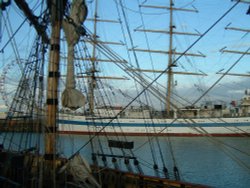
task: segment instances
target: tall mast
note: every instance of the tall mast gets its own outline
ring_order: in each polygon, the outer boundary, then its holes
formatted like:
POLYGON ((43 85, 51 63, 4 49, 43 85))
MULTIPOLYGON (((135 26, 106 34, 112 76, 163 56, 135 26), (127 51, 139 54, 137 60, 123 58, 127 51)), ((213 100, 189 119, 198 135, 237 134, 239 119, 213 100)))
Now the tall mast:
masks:
MULTIPOLYGON (((136 29, 135 31, 147 32, 154 33, 168 34, 169 36, 169 47, 168 51, 161 50, 143 49, 133 48, 134 51, 142 52, 146 52, 162 54, 167 54, 168 56, 168 71, 166 72, 168 80, 167 83, 166 107, 166 114, 169 118, 171 116, 170 111, 171 113, 171 98, 173 83, 173 75, 175 74, 192 75, 203 76, 207 76, 204 74, 200 74, 189 72, 174 72, 172 68, 176 65, 173 64, 173 56, 176 55, 181 55, 199 57, 205 57, 205 55, 200 53, 189 53, 189 52, 184 54, 175 50, 173 50, 173 35, 177 35, 196 36, 200 36, 200 34, 198 33, 182 32, 174 31, 175 27, 173 23, 173 12, 176 11, 189 12, 193 12, 197 13, 198 12, 196 9, 176 8, 174 6, 173 0, 169 0, 169 6, 165 6, 147 5, 144 4, 140 7, 149 8, 160 9, 164 9, 169 11, 169 30, 167 31, 162 30, 142 29, 136 29)), ((133 71, 153 72, 158 73, 164 71, 156 70, 152 70, 152 71, 144 69, 138 70, 140 69, 134 69, 133 71)))
POLYGON ((56 169, 55 163, 56 155, 56 141, 57 125, 56 121, 58 106, 58 89, 59 69, 60 53, 59 55, 60 47, 60 33, 62 21, 64 6, 67 1, 56 0, 52 0, 50 4, 51 16, 51 21, 52 27, 50 43, 50 50, 48 70, 48 74, 47 107, 47 122, 45 126, 45 153, 44 157, 45 161, 45 169, 46 181, 51 187, 56 187, 55 169, 56 169))
POLYGON ((105 41, 98 41, 97 31, 97 27, 99 22, 114 24, 118 24, 121 22, 116 20, 100 19, 98 15, 98 6, 99 2, 100 1, 96 0, 95 7, 94 18, 89 18, 86 20, 91 21, 92 21, 94 25, 92 37, 92 41, 88 40, 88 39, 84 41, 91 43, 92 47, 92 56, 89 58, 75 59, 80 60, 85 60, 89 61, 91 65, 91 69, 88 72, 87 76, 80 76, 78 77, 83 77, 89 79, 88 88, 89 111, 90 114, 93 114, 95 106, 94 101, 95 96, 94 91, 94 90, 96 86, 96 79, 100 79, 113 80, 111 79, 118 80, 126 80, 128 79, 123 77, 105 76, 100 76, 96 75, 97 70, 96 69, 96 62, 101 63, 109 62, 114 63, 124 63, 124 61, 119 62, 116 60, 107 59, 102 59, 96 55, 97 50, 96 45, 97 43, 106 45, 116 45, 120 46, 125 44, 119 42, 105 41))
POLYGON ((169 46, 168 63, 168 73, 167 90, 166 107, 166 111, 168 118, 170 115, 170 111, 171 109, 170 104, 172 89, 172 82, 173 78, 172 67, 172 55, 173 37, 173 1, 171 0, 169 2, 169 15, 170 13, 169 22, 169 46))
POLYGON ((95 42, 93 44, 93 48, 91 62, 91 68, 90 72, 91 76, 90 75, 89 92, 89 110, 90 114, 93 114, 94 112, 94 95, 95 83, 96 85, 95 80, 96 79, 95 77, 96 67, 95 69, 96 55, 96 48, 97 30, 97 22, 98 14, 97 16, 98 6, 98 0, 96 0, 95 8, 94 19, 94 28, 93 39, 95 42))

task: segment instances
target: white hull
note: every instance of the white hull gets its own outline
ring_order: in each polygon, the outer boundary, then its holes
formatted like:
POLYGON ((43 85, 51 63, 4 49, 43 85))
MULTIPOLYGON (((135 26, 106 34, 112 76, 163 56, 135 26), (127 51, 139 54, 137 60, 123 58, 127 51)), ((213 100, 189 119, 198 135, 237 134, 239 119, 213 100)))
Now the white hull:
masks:
POLYGON ((218 118, 176 119, 123 119, 115 120, 111 121, 111 119, 101 119, 89 120, 82 116, 71 116, 63 117, 61 116, 59 120, 59 133, 78 134, 90 134, 111 135, 157 135, 188 136, 200 136, 210 134, 208 135, 221 136, 235 136, 246 135, 250 134, 250 117, 236 118, 218 118))

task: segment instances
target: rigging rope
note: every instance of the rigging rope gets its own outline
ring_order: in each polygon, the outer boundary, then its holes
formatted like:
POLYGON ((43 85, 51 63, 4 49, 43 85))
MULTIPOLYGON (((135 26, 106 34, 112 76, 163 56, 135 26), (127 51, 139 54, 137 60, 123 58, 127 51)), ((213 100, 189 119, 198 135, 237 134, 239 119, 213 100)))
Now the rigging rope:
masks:
MULTIPOLYGON (((36 103, 38 99, 36 93, 38 88, 37 83, 39 81, 41 68, 42 64, 41 63, 42 58, 40 56, 43 51, 41 49, 41 44, 40 46, 38 37, 33 44, 31 52, 23 70, 23 73, 14 96, 6 118, 5 123, 7 127, 11 132, 11 134, 7 134, 7 131, 3 140, 3 145, 9 136, 8 141, 8 149, 12 148, 13 141, 18 141, 14 137, 14 133, 15 129, 12 129, 11 123, 15 122, 15 118, 19 118, 23 123, 23 125, 18 124, 14 126, 19 126, 20 131, 27 129, 27 125, 31 125, 32 121, 31 123, 30 118, 32 117, 41 119, 37 115, 37 107, 36 103), (32 98, 34 100, 28 100, 32 98)), ((19 141, 19 145, 17 148, 18 151, 31 147, 32 138, 31 133, 26 131, 27 132, 20 135, 19 141)), ((38 141, 33 143, 40 142, 38 141)))
MULTIPOLYGON (((101 97, 103 96, 100 94, 102 101, 98 102, 97 100, 96 103, 97 104, 101 104, 101 102, 104 106, 111 106, 111 103, 110 98, 107 94, 107 92, 104 86, 106 84, 102 83, 99 85, 98 83, 97 87, 102 86, 102 88, 100 88, 96 91, 101 91, 102 89, 105 95, 105 97, 101 97), (108 105, 107 105, 105 99, 103 98, 106 98, 108 103, 110 104, 108 105)), ((112 161, 114 164, 116 168, 118 168, 118 164, 117 164, 115 159, 113 157, 112 161)), ((115 136, 116 136, 119 141, 119 138, 114 126, 112 126, 114 129, 115 136)), ((131 171, 131 167, 128 167, 131 165, 127 164, 126 165, 130 172, 131 171)), ((120 127, 120 133, 121 131, 123 135, 124 134, 120 126, 118 125, 119 129, 120 127)), ((108 138, 106 133, 104 129, 105 136, 107 139, 108 142, 108 138)), ((124 156, 125 154, 125 153, 122 148, 121 149, 124 156)), ((113 152, 111 147, 110 150, 113 156, 113 152)), ((109 113, 109 117, 111 118, 114 116, 112 115, 111 117, 109 113)), ((118 123, 119 124, 119 122, 117 119, 118 123)), ((108 112, 110 112, 109 109, 108 112)), ((100 112, 98 111, 97 111, 98 113, 100 112)), ((105 124, 105 122, 102 123, 105 124)), ((126 141, 126 136, 125 139, 126 141)), ((97 133, 97 130, 96 131, 97 133)))
MULTIPOLYGON (((238 1, 232 6, 231 6, 229 10, 228 10, 213 24, 191 45, 177 58, 176 59, 173 63, 173 64, 179 60, 184 55, 196 44, 211 30, 228 14, 238 5, 240 1, 238 1)), ((116 115, 116 118, 129 106, 141 95, 145 92, 145 90, 151 87, 153 83, 157 81, 169 68, 168 66, 162 73, 161 73, 149 84, 133 99, 135 100, 130 101, 124 108, 121 112, 116 115)), ((79 148, 76 153, 80 151, 97 135, 114 120, 112 120, 104 126, 97 134, 91 137, 91 139, 79 148)), ((104 51, 108 50, 104 48, 99 43, 99 45, 94 41, 91 42, 96 43, 97 46, 100 47, 101 50, 105 50, 102 52, 107 53, 104 51)), ((75 155, 73 155, 69 158, 71 158, 75 155)), ((83 29, 86 30, 86 29, 87 28, 83 29)), ((176 121, 175 119, 174 121, 176 121)))
MULTIPOLYGON (((100 88, 96 91, 101 91, 101 89, 104 93, 106 97, 108 103, 111 104, 110 97, 108 97, 106 89, 103 86, 106 84, 101 84, 99 85, 98 83, 97 87, 102 86, 102 88, 100 88)), ((104 104, 104 106, 110 106, 108 105, 107 105, 105 100, 103 99, 105 98, 101 96, 103 95, 100 95, 102 100, 103 101, 99 101, 99 102, 95 100, 97 104, 104 104)), ((115 168, 118 168, 118 166, 116 162, 116 160, 114 157, 112 160, 113 164, 114 162, 115 168)), ((118 139, 119 141, 119 136, 118 138, 117 135, 117 131, 116 133, 115 127, 111 126, 114 128, 114 132, 116 135, 116 136, 118 139)), ((130 171, 131 171, 131 167, 129 167, 131 165, 127 164, 125 165, 127 166, 129 170, 130 171)), ((107 139, 108 142, 108 138, 106 133, 104 129, 104 134, 107 139)), ((112 147, 111 149, 110 147, 110 151, 113 156, 113 154, 112 147)), ((123 155, 125 155, 125 153, 122 148, 123 155)), ((121 132, 123 132, 121 128, 120 126, 116 126, 119 127, 121 130, 121 132)), ((88 50, 84 47, 82 48, 85 49, 86 52, 88 50)), ((83 59, 84 58, 80 56, 79 59, 83 59)), ((95 117, 93 117, 93 121, 95 121, 95 117)), ((82 71, 80 71, 80 74, 84 72, 82 71)), ((78 66, 79 67, 81 67, 80 63, 78 66)), ((99 137, 98 135, 98 139, 99 141, 99 137)), ((91 141, 91 145, 93 145, 92 143, 91 141)), ((105 122, 102 123, 105 124, 105 122)), ((103 153, 104 155, 106 154, 104 153, 103 153)), ((126 164, 128 162, 127 160, 126 164)), ((87 57, 89 56, 88 54, 87 57)), ((96 132, 98 131, 97 129, 96 132)), ((97 112, 99 112, 98 110, 97 112)), ((98 79, 98 76, 97 77, 98 79)), ((111 116, 110 117, 111 119, 111 116)), ((95 157, 94 158, 95 160, 95 157)))
MULTIPOLYGON (((124 6, 121 0, 120 0, 120 4, 122 8, 122 13, 125 23, 126 28, 132 48, 134 47, 134 45, 132 37, 129 26, 128 21, 128 19, 125 12, 124 8, 123 8, 124 6)), ((156 176, 159 176, 158 172, 157 157, 155 156, 156 152, 155 153, 153 143, 150 142, 149 135, 148 138, 150 146, 152 156, 154 163, 154 167, 156 174, 156 176)), ((140 69, 140 67, 136 52, 134 51, 136 50, 132 50, 133 55, 136 63, 136 67, 140 69)), ((146 100, 146 103, 149 104, 148 99, 147 93, 145 92, 144 91, 144 96, 146 100)), ((145 125, 146 131, 148 134, 147 122, 145 125)), ((163 160, 162 152, 160 152, 161 154, 161 159, 163 160)), ((141 105, 141 101, 139 97, 139 102, 141 105)), ((153 121, 150 123, 154 124, 153 121)), ((161 148, 158 149, 161 151, 161 148)), ((158 139, 157 136, 156 139, 158 139)), ((158 146, 159 148, 159 143, 158 146)), ((150 111, 149 113, 151 113, 150 111)), ((140 75, 140 72, 139 73, 140 75)), ((141 78, 141 75, 140 76, 141 78)), ((154 128, 155 130, 155 127, 154 128)))
POLYGON ((230 66, 230 67, 226 72, 222 74, 220 78, 214 82, 214 85, 213 83, 211 87, 210 85, 210 88, 207 89, 195 102, 194 101, 192 105, 194 105, 198 102, 210 91, 226 76, 240 61, 250 50, 250 46, 237 60, 234 64, 230 66))

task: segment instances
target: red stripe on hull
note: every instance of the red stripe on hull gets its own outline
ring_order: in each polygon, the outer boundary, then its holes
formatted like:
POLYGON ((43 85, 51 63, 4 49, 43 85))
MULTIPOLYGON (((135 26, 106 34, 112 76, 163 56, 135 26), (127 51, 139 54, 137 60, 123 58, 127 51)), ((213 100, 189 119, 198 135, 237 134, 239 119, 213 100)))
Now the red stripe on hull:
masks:
MULTIPOLYGON (((197 137, 206 136, 206 134, 201 134, 185 133, 126 133, 116 132, 118 133, 110 132, 92 132, 74 131, 60 131, 57 133, 61 134, 65 134, 82 135, 98 135, 105 136, 103 135, 114 136, 167 136, 184 137, 197 137)), ((207 134, 208 135, 218 137, 237 137, 250 136, 250 134, 244 133, 222 133, 224 134, 216 133, 210 133, 212 134, 207 134)))

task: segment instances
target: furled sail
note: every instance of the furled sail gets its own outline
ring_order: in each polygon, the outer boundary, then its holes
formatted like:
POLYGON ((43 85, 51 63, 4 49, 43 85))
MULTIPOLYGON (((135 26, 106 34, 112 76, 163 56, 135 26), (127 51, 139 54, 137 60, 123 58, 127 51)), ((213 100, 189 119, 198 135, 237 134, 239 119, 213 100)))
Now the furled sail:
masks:
POLYGON ((85 105, 85 97, 80 91, 76 89, 75 83, 74 64, 74 47, 78 42, 80 38, 80 33, 77 32, 77 27, 81 25, 85 20, 87 15, 87 8, 85 4, 85 0, 73 0, 72 4, 71 5, 70 15, 70 19, 72 19, 73 23, 68 21, 67 19, 63 20, 62 24, 66 39, 68 48, 67 67, 66 83, 66 87, 62 94, 62 104, 63 106, 71 109, 71 110, 75 110, 85 105))
POLYGON ((78 187, 92 187, 99 188, 101 187, 92 175, 91 173, 91 169, 87 161, 82 157, 78 154, 76 154, 73 158, 68 161, 59 171, 59 173, 66 172, 71 175, 74 181, 72 181, 78 183, 78 187), (83 186, 80 186, 81 185, 83 186))

